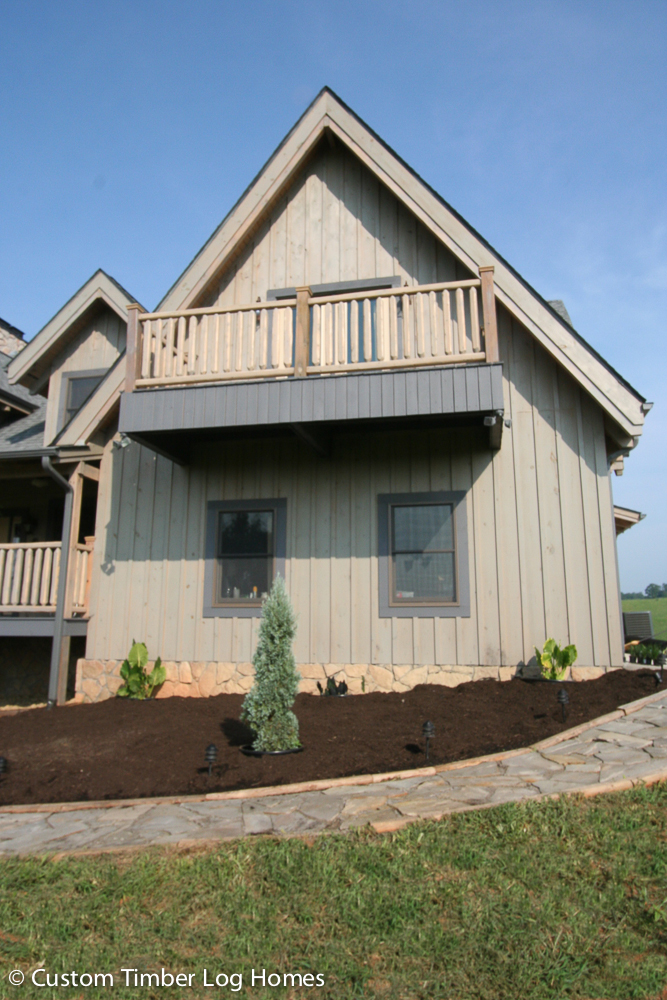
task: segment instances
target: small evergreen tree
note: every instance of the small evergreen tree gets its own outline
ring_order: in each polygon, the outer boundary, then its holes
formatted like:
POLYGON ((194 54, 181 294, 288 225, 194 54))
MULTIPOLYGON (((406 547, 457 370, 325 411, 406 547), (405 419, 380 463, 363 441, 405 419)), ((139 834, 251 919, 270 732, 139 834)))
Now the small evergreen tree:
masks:
POLYGON ((292 644, 296 631, 296 617, 282 578, 277 577, 263 606, 259 632, 259 640, 253 659, 255 677, 253 686, 244 699, 241 718, 257 733, 252 748, 259 751, 270 751, 299 748, 298 720, 291 709, 298 690, 299 678, 292 649, 292 644))

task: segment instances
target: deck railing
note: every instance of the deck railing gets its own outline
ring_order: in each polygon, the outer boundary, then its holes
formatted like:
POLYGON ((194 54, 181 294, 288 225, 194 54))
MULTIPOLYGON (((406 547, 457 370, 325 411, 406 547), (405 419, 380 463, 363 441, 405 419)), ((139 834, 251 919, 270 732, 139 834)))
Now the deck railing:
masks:
POLYGON ((126 389, 251 378, 299 376, 365 370, 498 361, 493 268, 480 268, 480 278, 415 286, 367 290, 330 296, 313 296, 308 288, 297 288, 295 298, 226 307, 206 307, 173 312, 141 313, 138 306, 130 307, 128 329, 128 363, 126 389))
MULTIPOLYGON (((0 612, 36 612, 55 613, 61 557, 61 541, 0 544, 0 612)), ((76 544, 70 564, 71 596, 71 607, 65 610, 67 614, 87 614, 91 571, 93 544, 88 538, 85 544, 76 544)))

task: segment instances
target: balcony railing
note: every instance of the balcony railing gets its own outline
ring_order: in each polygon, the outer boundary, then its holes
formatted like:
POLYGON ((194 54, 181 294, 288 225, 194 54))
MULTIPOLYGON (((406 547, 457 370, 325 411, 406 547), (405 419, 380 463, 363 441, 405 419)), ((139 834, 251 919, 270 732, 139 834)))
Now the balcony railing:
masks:
POLYGON ((480 278, 409 287, 371 290, 328 296, 313 296, 308 288, 297 289, 295 298, 226 307, 207 307, 174 312, 141 313, 138 307, 130 307, 128 330, 128 365, 126 389, 254 378, 301 376, 382 369, 498 361, 493 268, 480 268, 480 278))
MULTIPOLYGON (((48 542, 0 544, 0 613, 33 612, 55 613, 61 560, 61 541, 48 542)), ((86 542, 75 546, 70 561, 70 593, 65 615, 87 615, 88 609, 94 539, 88 538, 86 542)))

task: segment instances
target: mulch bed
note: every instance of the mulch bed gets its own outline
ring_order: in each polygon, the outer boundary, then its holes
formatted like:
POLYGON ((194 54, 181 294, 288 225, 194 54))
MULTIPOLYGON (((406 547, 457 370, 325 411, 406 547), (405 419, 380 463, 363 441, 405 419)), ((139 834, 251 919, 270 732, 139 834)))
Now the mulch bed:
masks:
POLYGON ((422 726, 427 719, 434 723, 436 732, 430 763, 440 764, 525 746, 614 710, 620 705, 667 688, 667 684, 656 685, 654 671, 616 671, 593 681, 566 684, 570 702, 565 724, 557 700, 558 685, 547 683, 480 681, 449 688, 424 684, 409 692, 339 697, 297 696, 295 707, 305 751, 281 757, 246 757, 238 748, 252 740, 252 734, 238 721, 243 695, 227 695, 198 699, 170 698, 145 702, 116 699, 92 705, 69 706, 51 711, 41 708, 0 717, 0 755, 8 758, 8 773, 0 778, 0 804, 47 803, 193 794, 424 767, 425 759, 422 726), (213 741, 220 751, 210 780, 204 762, 205 747, 213 741))

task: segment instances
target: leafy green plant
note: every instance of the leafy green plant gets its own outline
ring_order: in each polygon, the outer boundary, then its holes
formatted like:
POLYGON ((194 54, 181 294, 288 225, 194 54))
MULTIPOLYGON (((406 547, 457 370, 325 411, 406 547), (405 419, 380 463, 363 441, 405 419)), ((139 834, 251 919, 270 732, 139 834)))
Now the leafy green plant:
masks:
POLYGON ((244 699, 241 717, 256 733, 252 748, 260 752, 296 749, 300 746, 298 721, 291 709, 297 693, 300 678, 297 672, 292 644, 296 631, 296 617, 282 577, 277 577, 263 606, 259 630, 259 640, 253 659, 255 677, 253 686, 244 699))
POLYGON ((658 663, 659 658, 663 652, 660 646, 652 643, 638 644, 631 647, 630 654, 631 662, 644 663, 648 664, 653 663, 658 663))
POLYGON ((535 647, 535 654, 542 671, 542 676, 549 680, 561 680, 564 676, 568 667, 576 661, 578 655, 576 646, 571 644, 562 648, 550 637, 545 643, 542 651, 535 647))
POLYGON ((156 688, 166 681, 166 669, 162 664, 159 655, 156 660, 152 671, 148 675, 146 668, 148 661, 148 652, 146 644, 134 641, 127 658, 123 663, 119 672, 125 683, 117 690, 117 696, 141 700, 149 699, 156 688))

